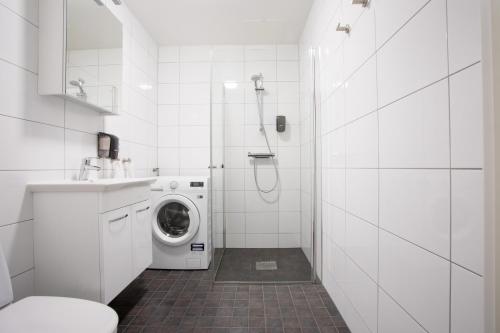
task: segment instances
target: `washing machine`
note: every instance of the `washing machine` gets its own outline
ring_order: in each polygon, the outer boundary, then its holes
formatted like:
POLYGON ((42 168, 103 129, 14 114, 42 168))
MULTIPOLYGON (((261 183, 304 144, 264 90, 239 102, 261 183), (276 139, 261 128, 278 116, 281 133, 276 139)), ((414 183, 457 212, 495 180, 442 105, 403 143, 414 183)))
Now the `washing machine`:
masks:
POLYGON ((159 177, 156 183, 152 184, 152 206, 153 262, 150 268, 157 269, 168 269, 189 270, 208 269, 211 259, 211 217, 209 213, 210 194, 209 177, 159 177))

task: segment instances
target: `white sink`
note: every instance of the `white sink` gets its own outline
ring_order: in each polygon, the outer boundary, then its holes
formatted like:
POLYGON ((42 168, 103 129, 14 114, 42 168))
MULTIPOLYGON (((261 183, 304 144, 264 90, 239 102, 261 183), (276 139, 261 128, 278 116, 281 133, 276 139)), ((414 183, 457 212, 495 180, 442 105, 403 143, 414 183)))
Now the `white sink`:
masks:
POLYGON ((156 178, 123 178, 121 179, 101 179, 84 181, 64 180, 32 183, 28 184, 28 189, 32 192, 103 192, 116 190, 127 187, 136 186, 149 185, 156 182, 156 178))

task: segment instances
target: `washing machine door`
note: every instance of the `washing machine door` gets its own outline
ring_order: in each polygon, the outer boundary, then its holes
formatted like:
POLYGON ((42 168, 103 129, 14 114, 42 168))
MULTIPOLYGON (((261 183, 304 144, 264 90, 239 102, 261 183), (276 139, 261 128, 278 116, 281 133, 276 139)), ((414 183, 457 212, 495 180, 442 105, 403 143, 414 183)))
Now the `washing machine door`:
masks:
POLYGON ((157 240, 166 245, 173 246, 180 246, 190 241, 197 233, 199 228, 200 220, 199 212, 195 204, 189 199, 181 195, 166 195, 159 200, 153 213, 153 233, 157 240))

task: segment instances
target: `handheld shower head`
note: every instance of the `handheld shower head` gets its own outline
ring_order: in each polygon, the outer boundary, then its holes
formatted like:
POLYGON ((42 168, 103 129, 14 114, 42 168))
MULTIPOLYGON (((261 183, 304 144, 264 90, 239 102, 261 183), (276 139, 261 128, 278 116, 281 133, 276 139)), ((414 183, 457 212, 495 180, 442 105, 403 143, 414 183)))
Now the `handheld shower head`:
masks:
POLYGON ((262 73, 258 74, 255 74, 251 76, 251 80, 254 81, 255 89, 256 91, 263 90, 264 90, 263 81, 264 83, 264 78, 262 73))
POLYGON ((86 99, 87 97, 87 95, 84 89, 84 85, 85 81, 81 78, 78 78, 78 80, 74 80, 70 81, 70 84, 73 86, 78 88, 79 89, 79 93, 77 93, 77 96, 81 98, 86 99))

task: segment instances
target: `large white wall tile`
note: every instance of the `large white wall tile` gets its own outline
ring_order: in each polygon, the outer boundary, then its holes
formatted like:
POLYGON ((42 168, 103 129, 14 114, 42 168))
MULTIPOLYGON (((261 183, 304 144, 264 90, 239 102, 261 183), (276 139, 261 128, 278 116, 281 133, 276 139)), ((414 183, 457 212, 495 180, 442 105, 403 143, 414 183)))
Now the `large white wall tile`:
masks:
POLYGON ((448 89, 447 79, 436 84, 391 105, 379 111, 380 135, 380 166, 387 168, 445 168, 450 166, 449 120, 448 89))
POLYGON ((416 16, 395 35, 378 53, 378 68, 377 72, 378 78, 379 105, 383 106, 423 87, 445 77, 448 72, 446 31, 446 0, 433 0, 416 16), (415 43, 418 43, 418 48, 415 48, 415 43))
POLYGON ((356 121, 346 127, 346 140, 347 168, 378 168, 378 124, 377 113, 373 113, 356 121))
POLYGON ((409 333, 425 333, 426 331, 416 322, 385 292, 381 289, 379 289, 379 321, 378 328, 379 332, 390 333, 398 333, 402 332, 409 333))
POLYGON ((34 249, 33 236, 33 221, 26 221, 26 222, 11 224, 6 226, 0 227, 0 245, 1 245, 6 259, 11 277, 13 277, 31 269, 34 267, 34 257, 33 253, 34 249))
POLYGON ((28 122, 18 119, 2 116, 0 119, 0 151, 10 158, 5 158, 0 161, 0 170, 28 170, 51 169, 64 169, 64 129, 32 122, 28 122))
POLYGON ((378 228, 347 213, 346 228, 346 238, 345 251, 354 262, 374 281, 378 281, 378 228))
POLYGON ((381 231, 379 236, 380 242, 380 253, 379 280, 380 286, 402 306, 429 332, 447 332, 449 328, 450 266, 449 262, 390 234, 381 231))
POLYGON ((461 0, 456 0, 447 2, 448 35, 450 71, 452 73, 481 60, 481 10, 479 1, 461 0))
POLYGON ((376 169, 352 169, 347 170, 346 179, 346 210, 351 213, 373 224, 378 225, 378 219, 379 187, 379 171, 376 169))
POLYGON ((483 278, 460 267, 453 264, 451 275, 451 332, 456 333, 476 332, 481 333, 485 333, 484 316, 484 282, 483 278))
POLYGON ((485 227, 484 210, 484 180, 483 171, 479 170, 452 170, 451 179, 451 219, 452 223, 451 228, 452 235, 451 254, 452 261, 457 263, 481 275, 484 273, 484 231, 485 227))
POLYGON ((398 170, 380 170, 380 227, 381 227, 444 257, 449 258, 450 244, 450 178, 448 170, 398 170))
POLYGON ((469 68, 450 77, 450 112, 451 122, 450 126, 451 130, 451 159, 452 167, 457 168, 482 168, 484 164, 483 149, 483 122, 482 67, 479 63, 469 68))

